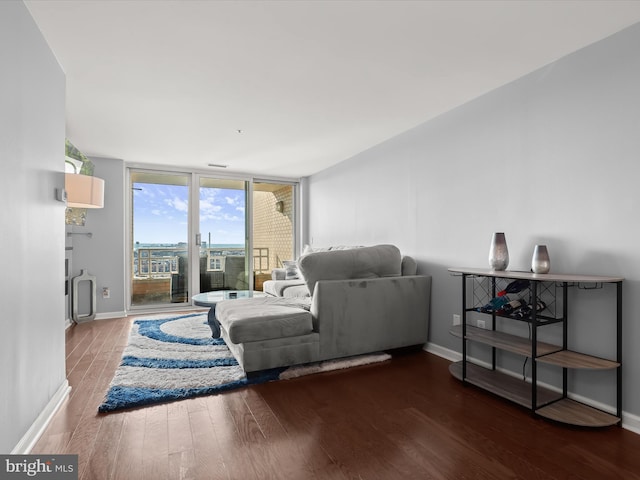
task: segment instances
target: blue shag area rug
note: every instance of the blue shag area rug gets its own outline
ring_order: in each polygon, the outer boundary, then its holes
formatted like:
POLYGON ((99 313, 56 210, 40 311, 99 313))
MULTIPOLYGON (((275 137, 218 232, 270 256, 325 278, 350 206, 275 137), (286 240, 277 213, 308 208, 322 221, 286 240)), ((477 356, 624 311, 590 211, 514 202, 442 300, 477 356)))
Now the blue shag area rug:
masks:
POLYGON ((205 312, 170 316, 162 315, 134 321, 121 363, 116 372, 103 402, 98 408, 99 413, 213 394, 254 384, 283 379, 288 379, 310 374, 384 361, 391 358, 388 354, 378 353, 299 366, 266 370, 247 377, 222 339, 212 339, 205 312))

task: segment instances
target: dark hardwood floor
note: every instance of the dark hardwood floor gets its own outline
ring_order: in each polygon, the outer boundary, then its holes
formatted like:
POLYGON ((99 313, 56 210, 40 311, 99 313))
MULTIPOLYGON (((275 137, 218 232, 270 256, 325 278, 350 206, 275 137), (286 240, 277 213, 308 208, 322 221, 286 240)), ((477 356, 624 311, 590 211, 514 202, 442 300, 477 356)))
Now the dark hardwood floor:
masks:
POLYGON ((402 355, 384 363, 254 386, 222 394, 102 415, 96 412, 121 357, 132 319, 128 319, 93 321, 67 330, 67 372, 73 391, 31 453, 49 454, 73 453, 79 455, 79 478, 88 479, 326 479, 640 479, 640 436, 618 427, 596 430, 570 428, 532 417, 528 411, 472 387, 466 387, 448 374, 448 361, 424 352, 402 355))

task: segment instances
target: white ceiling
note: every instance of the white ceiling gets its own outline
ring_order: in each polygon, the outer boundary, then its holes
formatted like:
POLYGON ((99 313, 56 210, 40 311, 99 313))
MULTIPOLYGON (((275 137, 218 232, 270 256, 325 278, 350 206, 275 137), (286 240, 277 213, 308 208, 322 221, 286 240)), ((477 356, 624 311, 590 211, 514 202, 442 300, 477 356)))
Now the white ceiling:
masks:
POLYGON ((572 52, 640 21, 640 1, 563 1, 365 1, 280 1, 24 0, 67 75, 67 137, 86 155, 118 158, 129 162, 206 169, 209 163, 228 165, 228 171, 250 172, 266 176, 298 177, 313 174, 572 52))

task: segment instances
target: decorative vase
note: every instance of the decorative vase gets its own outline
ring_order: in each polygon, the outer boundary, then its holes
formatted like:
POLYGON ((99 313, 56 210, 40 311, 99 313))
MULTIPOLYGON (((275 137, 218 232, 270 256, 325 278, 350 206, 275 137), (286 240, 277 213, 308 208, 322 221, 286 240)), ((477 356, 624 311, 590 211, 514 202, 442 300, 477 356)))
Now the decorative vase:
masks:
POLYGON ((509 262, 509 256, 506 241, 505 234, 501 232, 498 232, 493 234, 489 255, 489 264, 492 269, 500 271, 506 270, 509 262))
POLYGON ((550 260, 548 252, 546 245, 535 245, 532 260, 531 269, 533 273, 537 273, 544 274, 550 272, 550 260))

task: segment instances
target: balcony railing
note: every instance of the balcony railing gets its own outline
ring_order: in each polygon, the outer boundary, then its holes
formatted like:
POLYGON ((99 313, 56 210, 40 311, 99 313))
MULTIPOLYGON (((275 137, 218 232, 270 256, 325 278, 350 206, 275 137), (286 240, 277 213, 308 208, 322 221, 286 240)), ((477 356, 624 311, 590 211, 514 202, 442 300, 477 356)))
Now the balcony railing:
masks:
MULTIPOLYGON (((186 258, 187 250, 183 247, 147 247, 134 249, 133 268, 133 278, 164 278, 181 272, 180 258, 186 258)), ((206 266, 206 272, 223 271, 226 256, 243 256, 246 250, 242 248, 226 248, 212 247, 204 249, 202 255, 207 257, 206 266)), ((256 273, 264 273, 269 272, 269 248, 257 247, 254 250, 254 269, 256 273)))
POLYGON ((154 248, 139 248, 134 250, 133 269, 133 274, 135 278, 156 278, 169 277, 170 275, 179 273, 179 260, 180 254, 186 256, 186 250, 183 248, 160 247, 154 248))

